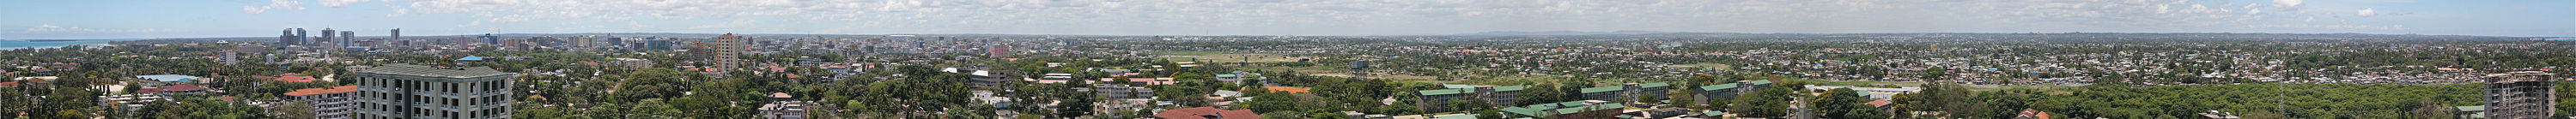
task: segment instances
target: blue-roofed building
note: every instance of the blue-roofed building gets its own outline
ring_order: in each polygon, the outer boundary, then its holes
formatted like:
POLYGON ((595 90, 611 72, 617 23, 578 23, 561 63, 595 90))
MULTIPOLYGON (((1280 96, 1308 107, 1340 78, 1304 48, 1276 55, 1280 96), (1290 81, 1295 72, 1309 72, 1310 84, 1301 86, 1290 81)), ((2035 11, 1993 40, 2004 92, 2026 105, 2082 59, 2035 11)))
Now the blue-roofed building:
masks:
POLYGON ((468 56, 461 58, 457 59, 457 61, 485 61, 485 58, 477 56, 468 56))
POLYGON ((152 84, 162 85, 184 83, 192 83, 192 81, 203 77, 190 76, 186 75, 166 74, 160 75, 150 75, 134 76, 140 79, 145 79, 139 82, 144 82, 152 84))

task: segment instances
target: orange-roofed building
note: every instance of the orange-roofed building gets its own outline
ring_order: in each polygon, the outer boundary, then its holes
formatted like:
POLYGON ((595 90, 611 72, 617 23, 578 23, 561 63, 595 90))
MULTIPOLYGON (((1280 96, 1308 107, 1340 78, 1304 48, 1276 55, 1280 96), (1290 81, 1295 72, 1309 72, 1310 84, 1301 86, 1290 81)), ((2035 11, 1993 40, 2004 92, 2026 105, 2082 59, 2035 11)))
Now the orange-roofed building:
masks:
POLYGON ((340 86, 336 87, 299 89, 285 93, 287 101, 302 101, 311 103, 311 110, 285 110, 288 111, 314 111, 316 118, 348 118, 355 111, 357 103, 354 98, 359 88, 356 86, 340 86))
POLYGON ((1258 119, 1262 118, 1261 116, 1256 114, 1249 110, 1225 110, 1208 107, 1197 107, 1193 108, 1189 108, 1169 110, 1151 115, 1156 119, 1258 119))
POLYGON ((273 80, 288 82, 311 82, 315 80, 316 80, 316 78, 311 76, 293 76, 289 76, 277 77, 273 80))
MULTIPOLYGON (((1310 91, 1308 89, 1298 88, 1289 87, 1269 86, 1265 86, 1264 89, 1273 92, 1297 93, 1306 93, 1310 91)), ((1243 90, 1249 90, 1249 88, 1247 88, 1243 90)))
POLYGON ((2046 112, 2033 109, 2026 108, 2018 113, 2014 119, 2051 119, 2051 116, 2046 112))

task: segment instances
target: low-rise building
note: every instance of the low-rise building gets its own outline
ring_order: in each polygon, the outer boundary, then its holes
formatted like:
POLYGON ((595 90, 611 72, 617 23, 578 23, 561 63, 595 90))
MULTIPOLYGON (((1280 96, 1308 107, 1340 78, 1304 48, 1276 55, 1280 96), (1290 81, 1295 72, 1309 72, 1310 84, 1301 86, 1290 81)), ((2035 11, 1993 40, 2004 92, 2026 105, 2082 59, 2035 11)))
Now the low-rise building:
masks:
POLYGON ((809 101, 778 101, 768 104, 764 104, 758 109, 760 112, 760 118, 767 119, 805 119, 809 109, 809 105, 814 104, 809 101))

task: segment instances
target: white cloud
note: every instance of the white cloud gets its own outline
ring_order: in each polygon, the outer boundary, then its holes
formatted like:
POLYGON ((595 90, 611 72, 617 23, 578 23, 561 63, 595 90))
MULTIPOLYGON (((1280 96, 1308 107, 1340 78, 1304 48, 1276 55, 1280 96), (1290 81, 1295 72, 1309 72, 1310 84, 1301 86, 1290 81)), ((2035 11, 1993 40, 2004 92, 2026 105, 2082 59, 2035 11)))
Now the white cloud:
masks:
POLYGON ((2365 8, 2365 9, 2360 10, 2357 12, 2357 16, 2365 17, 2369 17, 2377 15, 2377 14, 2373 9, 2369 8, 2365 8))
POLYGON ((732 21, 715 24, 705 25, 690 27, 690 29, 728 29, 747 28, 751 27, 756 24, 757 21, 750 19, 737 19, 732 21))
MULTIPOLYGON (((1536 0, 1505 2, 1482 2, 1467 0, 1226 0, 1198 1, 1121 0, 659 0, 323 0, 324 7, 370 2, 393 2, 399 8, 387 16, 405 16, 409 14, 467 14, 480 17, 472 24, 487 23, 578 21, 613 23, 640 19, 659 20, 731 19, 782 22, 822 22, 861 28, 855 30, 1058 29, 1093 31, 1142 31, 1213 27, 1255 28, 1264 27, 1304 27, 1322 29, 1343 29, 1363 27, 1402 27, 1409 31, 1467 29, 1538 29, 1718 26, 1730 28, 1885 27, 1892 29, 1961 29, 1965 28, 2014 29, 2006 26, 2041 25, 2108 28, 2147 27, 2182 28, 2259 24, 2251 21, 2295 22, 2314 15, 2291 9, 2305 4, 2299 0, 2275 0, 2269 4, 2219 5, 2188 0, 2028 0, 2024 2, 1921 0, 1536 0), (2264 6, 2277 7, 2273 10, 2260 10, 2264 6)), ((1830 31, 1834 29, 1785 29, 1781 31, 1830 31)), ((734 22, 699 27, 727 27, 734 22)), ((246 7, 246 12, 265 10, 246 7)))
POLYGON ((2299 7, 2303 4, 2303 0, 2272 0, 2276 7, 2282 8, 2286 9, 2299 7))
POLYGON ((259 14, 265 12, 266 9, 261 7, 251 6, 243 6, 243 10, 245 13, 252 14, 259 14))
POLYGON ((372 0, 319 0, 321 5, 334 8, 345 8, 348 4, 360 2, 367 2, 372 0))
POLYGON ((264 12, 270 9, 279 9, 300 10, 304 9, 300 1, 284 0, 271 0, 269 5, 263 6, 244 6, 244 12, 251 14, 259 14, 264 12))

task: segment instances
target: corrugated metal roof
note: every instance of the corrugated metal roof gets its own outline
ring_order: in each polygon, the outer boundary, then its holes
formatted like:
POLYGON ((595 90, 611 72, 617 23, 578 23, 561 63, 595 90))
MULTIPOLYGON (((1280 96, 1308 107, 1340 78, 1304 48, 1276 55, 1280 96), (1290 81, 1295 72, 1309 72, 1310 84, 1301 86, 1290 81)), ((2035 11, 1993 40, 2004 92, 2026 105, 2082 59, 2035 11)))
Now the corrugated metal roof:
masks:
POLYGON ((1699 87, 1700 89, 1704 91, 1725 90, 1731 90, 1735 88, 1739 87, 1737 83, 1728 83, 1724 84, 1712 85, 1707 86, 1703 86, 1699 87))
POLYGON ((134 76, 140 78, 147 79, 164 82, 190 82, 194 79, 200 78, 202 77, 190 76, 186 75, 168 74, 164 74, 160 75, 150 75, 134 76))
POLYGON ((1600 87, 1586 88, 1580 89, 1581 94, 1582 93, 1594 93, 1599 92, 1616 91, 1620 91, 1625 89, 1625 87, 1617 86, 1609 86, 1607 87, 1600 87))
POLYGON ((1494 87, 1495 92, 1496 91, 1516 91, 1523 90, 1529 87, 1530 86, 1502 86, 1494 87))
POLYGON ((1438 90, 1426 90, 1418 91, 1419 94, 1424 95, 1444 95, 1459 94, 1466 93, 1465 90, 1457 89, 1442 89, 1438 90))
POLYGON ((1650 83, 1640 84, 1641 87, 1648 88, 1665 87, 1670 85, 1669 83, 1661 82, 1656 82, 1654 83, 1650 83))

